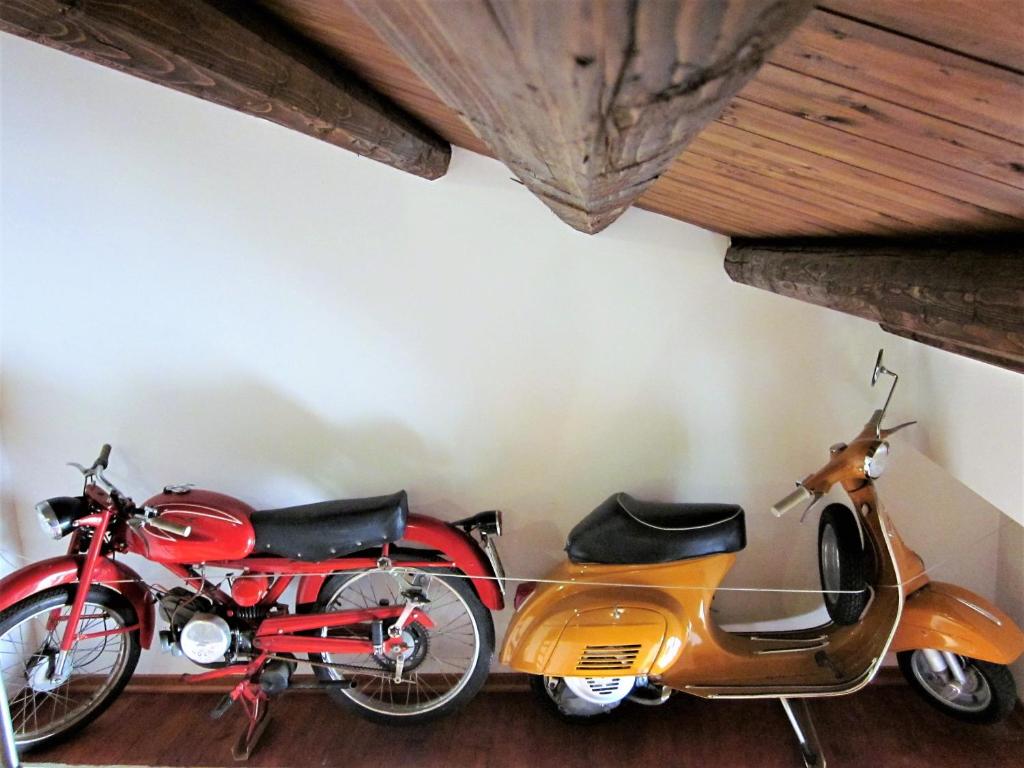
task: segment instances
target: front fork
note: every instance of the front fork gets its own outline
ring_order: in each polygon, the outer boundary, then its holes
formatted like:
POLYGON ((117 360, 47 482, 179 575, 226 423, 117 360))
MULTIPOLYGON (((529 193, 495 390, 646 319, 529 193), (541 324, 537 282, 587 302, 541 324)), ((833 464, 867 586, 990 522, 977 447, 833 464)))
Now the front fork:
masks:
POLYGON ((959 656, 951 652, 932 649, 921 649, 929 668, 938 675, 948 673, 961 687, 967 683, 967 678, 960 660, 959 656))
MULTIPOLYGON (((67 617, 52 674, 53 679, 59 679, 64 675, 70 654, 77 640, 78 626, 91 585, 97 562, 101 554, 104 540, 112 514, 112 509, 108 507, 99 513, 82 518, 78 522, 79 526, 93 528, 92 539, 82 566, 70 612, 67 617)), ((61 618, 61 609, 56 609, 51 615, 49 621, 51 631, 55 629, 61 618)), ((78 535, 72 537, 68 553, 73 555, 72 549, 77 546, 78 535)))

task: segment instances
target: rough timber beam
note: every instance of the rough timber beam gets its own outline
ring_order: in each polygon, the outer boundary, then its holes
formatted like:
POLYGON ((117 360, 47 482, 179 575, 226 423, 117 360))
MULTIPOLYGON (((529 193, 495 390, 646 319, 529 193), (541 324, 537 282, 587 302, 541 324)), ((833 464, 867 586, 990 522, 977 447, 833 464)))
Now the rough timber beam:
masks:
POLYGON ((447 171, 451 146, 258 12, 251 2, 185 0, 0 0, 0 30, 7 32, 147 80, 267 120, 428 179, 438 178, 447 171))
POLYGON ((447 104, 457 110, 495 154, 557 215, 575 228, 590 234, 602 230, 630 206, 757 70, 768 53, 810 11, 810 0, 435 0, 349 0, 366 21, 447 104))
POLYGON ((725 270, 734 281, 878 322, 883 330, 951 352, 1024 373, 1024 248, 1020 234, 967 239, 937 238, 914 240, 734 240, 725 257, 725 270))

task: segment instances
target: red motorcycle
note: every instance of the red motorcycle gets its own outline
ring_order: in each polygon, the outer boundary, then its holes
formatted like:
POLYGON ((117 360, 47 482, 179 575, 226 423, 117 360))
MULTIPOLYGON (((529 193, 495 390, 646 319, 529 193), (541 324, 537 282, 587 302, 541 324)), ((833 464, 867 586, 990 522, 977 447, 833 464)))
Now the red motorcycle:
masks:
POLYGON ((487 675, 495 638, 490 611, 504 605, 503 571, 493 539, 501 534, 500 512, 485 512, 451 524, 409 512, 405 491, 382 497, 333 501, 261 512, 232 497, 187 486, 169 486, 139 507, 104 477, 111 448, 106 444, 91 467, 76 466, 86 477, 82 496, 51 498, 35 506, 42 527, 54 540, 71 535, 67 554, 32 564, 0 580, 0 661, 17 743, 22 750, 48 743, 86 726, 117 698, 133 673, 141 650, 153 642, 156 606, 170 627, 158 634, 163 649, 209 669, 184 678, 193 682, 238 675, 242 677, 212 714, 219 717, 236 701, 243 705, 248 721, 235 749, 236 757, 247 758, 266 724, 267 698, 288 688, 298 661, 308 662, 332 698, 373 720, 419 722, 454 711, 478 693, 487 675), (168 588, 147 584, 116 556, 134 553, 163 565, 186 585, 168 588), (282 603, 283 592, 296 581, 294 610, 282 603), (227 570, 229 574, 214 580, 207 569, 227 570))

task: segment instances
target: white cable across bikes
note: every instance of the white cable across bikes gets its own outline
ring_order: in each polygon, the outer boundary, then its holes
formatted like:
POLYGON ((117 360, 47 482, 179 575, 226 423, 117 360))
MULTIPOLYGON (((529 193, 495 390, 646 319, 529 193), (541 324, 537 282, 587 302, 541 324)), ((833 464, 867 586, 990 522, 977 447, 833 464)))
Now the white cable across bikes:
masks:
MULTIPOLYGON (((724 592, 762 592, 784 594, 860 594, 865 590, 827 590, 816 588, 747 587, 703 585, 678 585, 640 584, 628 582, 604 581, 595 581, 588 579, 553 579, 532 577, 476 575, 460 573, 444 573, 445 578, 461 578, 475 580, 489 580, 519 583, 529 582, 570 586, 583 584, 592 587, 724 592)), ((343 570, 336 568, 328 571, 266 572, 257 572, 228 574, 231 579, 278 577, 330 577, 343 570)), ((999 532, 999 528, 994 528, 960 547, 962 553, 999 532)), ((926 568, 924 573, 928 574, 944 566, 962 559, 964 555, 948 558, 926 568)), ((35 562, 17 553, 0 551, 0 555, 13 569, 14 565, 8 558, 9 554, 27 562, 35 562)), ((105 580, 104 584, 135 583, 147 584, 143 578, 133 579, 105 580)), ((904 589, 910 582, 906 581, 898 584, 878 586, 904 589)), ((405 570, 398 564, 392 567, 397 570, 405 570)), ((356 570, 373 570, 369 569, 351 569, 356 570)), ((211 569, 217 566, 210 564, 211 569)))

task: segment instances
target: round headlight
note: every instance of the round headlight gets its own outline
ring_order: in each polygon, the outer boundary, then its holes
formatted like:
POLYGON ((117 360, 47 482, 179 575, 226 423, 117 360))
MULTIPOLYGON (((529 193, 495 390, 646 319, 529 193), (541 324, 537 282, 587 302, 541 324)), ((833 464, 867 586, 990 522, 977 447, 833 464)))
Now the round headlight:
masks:
POLYGON ((37 513, 37 517, 40 527, 46 535, 53 539, 60 539, 64 534, 63 527, 56 513, 48 501, 44 501, 36 504, 35 509, 37 513))
POLYGON ((889 444, 886 442, 880 442, 865 456, 864 467, 865 474, 872 479, 877 479, 882 475, 887 465, 889 454, 889 444))
POLYGON ((83 497, 55 497, 39 502, 35 507, 40 526, 45 533, 54 539, 59 539, 72 531, 74 522, 88 513, 88 505, 83 497))

